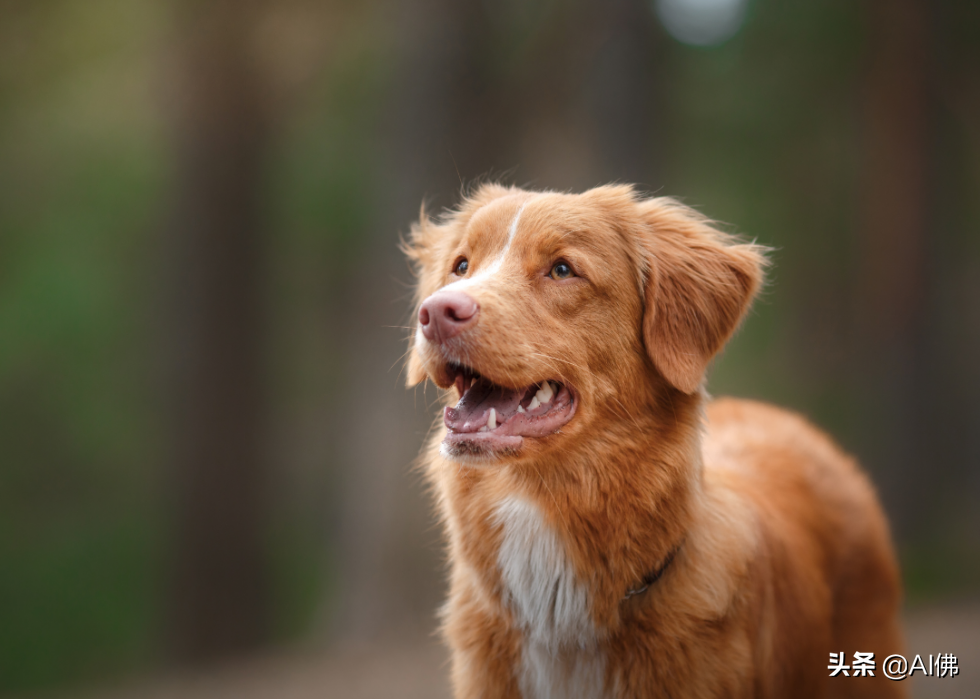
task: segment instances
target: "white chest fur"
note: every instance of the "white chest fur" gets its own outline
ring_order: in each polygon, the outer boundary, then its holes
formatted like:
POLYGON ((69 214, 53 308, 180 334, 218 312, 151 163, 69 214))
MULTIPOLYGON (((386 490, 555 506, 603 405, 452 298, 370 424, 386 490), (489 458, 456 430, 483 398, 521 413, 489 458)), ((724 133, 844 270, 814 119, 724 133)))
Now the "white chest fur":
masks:
POLYGON ((498 556, 498 562, 505 590, 505 600, 524 633, 520 685, 525 699, 596 699, 606 696, 604 689, 605 661, 597 644, 595 628, 590 615, 588 590, 579 580, 560 539, 544 520, 537 507, 521 498, 506 498, 496 509, 495 518, 502 528, 502 540, 498 556))

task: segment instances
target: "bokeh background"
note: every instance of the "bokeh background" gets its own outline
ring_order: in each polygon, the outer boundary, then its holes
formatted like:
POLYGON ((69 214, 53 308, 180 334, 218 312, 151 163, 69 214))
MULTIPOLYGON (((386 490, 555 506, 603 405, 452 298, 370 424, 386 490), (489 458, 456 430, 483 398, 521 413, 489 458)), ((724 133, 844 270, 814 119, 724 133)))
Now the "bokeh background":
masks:
MULTIPOLYGON (((445 667, 430 635, 443 589, 440 538, 423 485, 410 467, 433 417, 434 391, 405 391, 402 368, 412 277, 396 246, 425 200, 430 211, 453 205, 465 187, 487 178, 538 188, 577 190, 616 180, 677 197, 774 250, 771 283, 742 330, 712 371, 710 390, 770 400, 803 412, 833 433, 872 473, 893 525, 904 569, 910 618, 930 644, 912 652, 976 652, 976 635, 957 636, 980 602, 980 62, 980 3, 961 0, 0 0, 0 695, 65 697, 115 686, 124 696, 194 696, 170 677, 220 677, 195 686, 205 696, 443 696, 445 667)), ((935 679, 923 695, 941 696, 935 679)))

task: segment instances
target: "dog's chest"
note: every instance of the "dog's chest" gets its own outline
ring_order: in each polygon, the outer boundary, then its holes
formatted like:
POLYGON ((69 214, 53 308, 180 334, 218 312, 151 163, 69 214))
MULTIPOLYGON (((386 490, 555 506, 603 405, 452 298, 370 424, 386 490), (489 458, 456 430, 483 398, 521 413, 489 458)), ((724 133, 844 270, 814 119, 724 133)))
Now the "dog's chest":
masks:
POLYGON ((501 502, 494 514, 503 530, 498 559, 504 590, 504 599, 523 633, 522 666, 519 670, 519 680, 524 699, 546 699, 561 697, 572 699, 598 699, 605 696, 605 660, 598 645, 595 627, 591 617, 588 589, 578 578, 561 540, 543 518, 537 507, 523 499, 509 498, 501 502))

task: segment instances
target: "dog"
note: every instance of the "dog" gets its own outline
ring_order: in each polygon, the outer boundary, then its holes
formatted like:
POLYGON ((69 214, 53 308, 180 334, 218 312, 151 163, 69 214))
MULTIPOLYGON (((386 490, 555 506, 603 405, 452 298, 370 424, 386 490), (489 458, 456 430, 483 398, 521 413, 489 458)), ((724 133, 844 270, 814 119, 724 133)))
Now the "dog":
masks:
POLYGON ((797 415, 760 403, 733 399, 709 400, 704 388, 705 369, 737 328, 763 282, 766 249, 726 234, 702 215, 669 198, 645 198, 629 186, 604 186, 574 195, 485 184, 472 191, 457 208, 434 220, 423 212, 402 245, 417 274, 416 318, 407 367, 409 387, 428 379, 445 391, 446 405, 421 459, 447 533, 451 580, 441 628, 451 650, 451 679, 456 698, 838 697, 901 697, 905 689, 881 673, 885 656, 902 651, 899 575, 886 520, 867 477, 830 439, 797 415), (855 652, 874 653, 875 668, 862 671, 850 660, 855 652))

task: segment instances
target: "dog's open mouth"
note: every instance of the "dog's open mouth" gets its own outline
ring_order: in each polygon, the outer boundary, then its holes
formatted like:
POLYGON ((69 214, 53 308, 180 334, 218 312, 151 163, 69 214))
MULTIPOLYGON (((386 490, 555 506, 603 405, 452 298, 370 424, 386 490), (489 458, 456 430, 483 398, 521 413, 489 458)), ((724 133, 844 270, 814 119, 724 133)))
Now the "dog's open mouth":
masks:
POLYGON ((457 406, 445 408, 444 419, 448 432, 444 444, 449 453, 456 456, 515 453, 521 446, 525 437, 542 437, 556 432, 572 418, 576 405, 574 393, 567 385, 553 380, 545 380, 522 388, 512 389, 493 383, 466 366, 450 366, 449 373, 455 372, 454 384, 460 396, 457 406))

